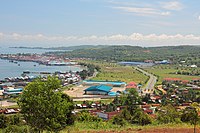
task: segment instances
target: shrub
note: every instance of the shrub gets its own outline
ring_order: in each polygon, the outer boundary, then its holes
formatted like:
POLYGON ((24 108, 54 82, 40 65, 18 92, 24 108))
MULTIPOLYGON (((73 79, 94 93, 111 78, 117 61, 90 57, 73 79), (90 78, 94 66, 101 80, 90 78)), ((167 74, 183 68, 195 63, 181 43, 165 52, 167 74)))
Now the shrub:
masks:
POLYGON ((127 124, 127 121, 119 115, 115 116, 114 116, 112 120, 112 122, 113 124, 123 126, 127 124))
POLYGON ((132 121, 132 123, 138 124, 143 126, 144 125, 151 124, 152 122, 152 120, 149 115, 143 112, 143 110, 139 109, 137 109, 134 114, 131 121, 132 121))
POLYGON ((9 125, 6 129, 5 127, 4 133, 28 133, 27 127, 14 125, 9 125))
POLYGON ((159 122, 160 123, 166 124, 169 123, 180 123, 180 113, 177 111, 176 110, 172 105, 167 105, 169 106, 165 106, 160 109, 157 114, 157 119, 159 122))
POLYGON ((14 115, 8 116, 10 126, 11 125, 19 125, 21 123, 21 119, 19 114, 14 115))
POLYGON ((90 113, 86 112, 80 112, 77 116, 77 120, 83 122, 83 121, 90 122, 98 122, 102 121, 102 119, 97 117, 98 116, 92 116, 90 113))
POLYGON ((7 125, 7 117, 5 115, 1 114, 0 115, 0 128, 5 128, 7 125))

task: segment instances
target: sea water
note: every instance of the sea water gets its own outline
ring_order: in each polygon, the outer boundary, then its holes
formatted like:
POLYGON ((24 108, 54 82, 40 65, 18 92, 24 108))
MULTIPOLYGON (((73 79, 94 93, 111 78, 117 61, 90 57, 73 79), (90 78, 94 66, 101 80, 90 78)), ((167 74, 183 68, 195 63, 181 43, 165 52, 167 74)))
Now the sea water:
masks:
MULTIPOLYGON (((7 60, 0 59, 0 80, 1 80, 7 77, 19 77, 24 72, 22 71, 39 72, 48 72, 53 73, 57 71, 65 72, 72 71, 81 71, 82 69, 81 67, 75 66, 53 66, 39 65, 38 63, 32 62, 23 62, 17 61, 17 63, 10 62, 7 60)), ((0 54, 8 54, 25 53, 37 53, 39 54, 51 51, 56 51, 54 50, 36 49, 32 49, 14 48, 0 48, 0 54)), ((39 76, 37 75, 32 75, 35 76, 39 76)))

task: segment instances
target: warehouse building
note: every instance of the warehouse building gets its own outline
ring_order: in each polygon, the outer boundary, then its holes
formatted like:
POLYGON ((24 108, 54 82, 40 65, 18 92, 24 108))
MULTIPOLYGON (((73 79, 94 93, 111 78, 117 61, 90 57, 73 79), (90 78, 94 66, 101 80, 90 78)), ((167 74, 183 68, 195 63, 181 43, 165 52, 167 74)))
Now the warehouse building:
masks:
POLYGON ((95 80, 84 80, 83 83, 83 85, 91 86, 92 84, 93 86, 104 85, 114 87, 125 87, 126 85, 126 83, 125 82, 115 81, 109 81, 95 80))
POLYGON ((112 87, 104 85, 99 85, 97 86, 92 86, 84 90, 86 95, 108 95, 108 94, 112 88, 112 87))

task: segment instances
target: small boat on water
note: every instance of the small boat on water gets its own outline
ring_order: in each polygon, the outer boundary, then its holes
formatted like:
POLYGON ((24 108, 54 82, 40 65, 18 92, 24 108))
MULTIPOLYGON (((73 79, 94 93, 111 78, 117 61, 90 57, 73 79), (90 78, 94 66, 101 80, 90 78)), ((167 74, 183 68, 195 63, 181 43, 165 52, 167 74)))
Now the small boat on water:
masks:
POLYGON ((23 70, 23 74, 29 74, 31 72, 28 70, 24 71, 23 70))
POLYGON ((52 74, 49 72, 40 72, 40 74, 52 74))

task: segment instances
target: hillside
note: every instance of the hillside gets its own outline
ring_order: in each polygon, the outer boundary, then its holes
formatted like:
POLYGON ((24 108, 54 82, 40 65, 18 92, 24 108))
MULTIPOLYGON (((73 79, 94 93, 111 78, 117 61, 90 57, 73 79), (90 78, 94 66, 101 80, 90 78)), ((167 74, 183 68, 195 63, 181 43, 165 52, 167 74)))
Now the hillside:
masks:
POLYGON ((200 47, 198 46, 173 46, 153 47, 146 47, 132 46, 124 45, 118 46, 120 45, 106 46, 108 47, 104 46, 99 45, 101 46, 85 47, 84 48, 78 47, 81 49, 76 49, 72 51, 65 52, 59 53, 61 52, 56 53, 72 58, 74 57, 83 58, 89 58, 97 60, 116 61, 135 61, 154 60, 170 60, 175 63, 185 60, 187 64, 196 64, 200 67, 200 47))

